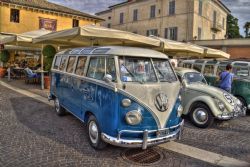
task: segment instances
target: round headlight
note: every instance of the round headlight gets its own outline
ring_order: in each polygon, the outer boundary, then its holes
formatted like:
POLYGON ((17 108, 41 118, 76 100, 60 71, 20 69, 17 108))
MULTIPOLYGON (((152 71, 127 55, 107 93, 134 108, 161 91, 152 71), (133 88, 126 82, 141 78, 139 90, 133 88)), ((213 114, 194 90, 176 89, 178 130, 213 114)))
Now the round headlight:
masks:
POLYGON ((129 107, 131 104, 131 100, 129 99, 123 99, 121 103, 123 107, 129 107))
POLYGON ((222 111, 226 110, 225 109, 225 106, 220 100, 218 103, 218 108, 222 111))
POLYGON ((142 116, 140 111, 138 110, 131 110, 133 111, 129 111, 128 114, 127 112, 125 118, 126 122, 130 125, 135 125, 139 124, 142 120, 142 116))
POLYGON ((178 110, 177 108, 178 117, 180 117, 181 116, 183 112, 183 108, 182 105, 179 105, 178 110))

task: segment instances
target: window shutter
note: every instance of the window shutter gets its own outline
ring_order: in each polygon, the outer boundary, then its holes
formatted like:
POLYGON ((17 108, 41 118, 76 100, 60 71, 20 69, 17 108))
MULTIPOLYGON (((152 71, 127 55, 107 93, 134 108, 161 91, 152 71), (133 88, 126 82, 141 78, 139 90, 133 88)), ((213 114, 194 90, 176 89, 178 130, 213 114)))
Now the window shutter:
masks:
POLYGON ((168 39, 168 28, 165 28, 165 39, 168 39))
POLYGON ((178 27, 175 27, 175 39, 177 42, 178 36, 178 27))

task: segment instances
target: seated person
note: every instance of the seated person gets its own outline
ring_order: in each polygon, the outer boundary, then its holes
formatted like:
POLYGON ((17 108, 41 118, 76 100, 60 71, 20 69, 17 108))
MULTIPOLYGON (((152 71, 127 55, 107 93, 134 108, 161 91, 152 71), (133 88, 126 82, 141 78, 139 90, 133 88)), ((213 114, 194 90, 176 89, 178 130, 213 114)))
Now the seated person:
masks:
POLYGON ((37 78, 38 77, 37 73, 33 73, 33 72, 28 66, 23 70, 27 73, 28 77, 33 78, 37 78))

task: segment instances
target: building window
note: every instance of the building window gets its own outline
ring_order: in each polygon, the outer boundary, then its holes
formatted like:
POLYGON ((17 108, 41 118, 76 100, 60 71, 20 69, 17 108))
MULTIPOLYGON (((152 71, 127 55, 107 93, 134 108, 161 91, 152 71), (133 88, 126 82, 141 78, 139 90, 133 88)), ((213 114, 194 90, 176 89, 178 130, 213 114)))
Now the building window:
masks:
POLYGON ((111 24, 109 22, 107 25, 107 28, 111 28, 111 24))
POLYGON ((135 9, 133 12, 133 21, 137 21, 138 19, 138 9, 135 9))
POLYGON ((20 11, 17 9, 11 9, 10 12, 10 22, 12 22, 19 23, 20 19, 20 11))
POLYGON ((79 25, 79 20, 75 19, 73 19, 73 22, 72 27, 78 27, 79 25))
POLYGON ((213 13, 213 27, 216 27, 217 13, 215 10, 213 13))
POLYGON ((108 19, 111 20, 111 16, 109 16, 108 19))
POLYGON ((155 18, 156 6, 154 5, 153 4, 150 8, 150 18, 155 18))
POLYGON ((158 36, 158 30, 156 29, 150 29, 152 30, 147 30, 147 36, 153 35, 154 36, 158 36))
POLYGON ((169 3, 169 15, 174 15, 175 13, 175 0, 171 0, 169 3))
POLYGON ((123 24, 124 22, 124 13, 120 13, 120 24, 123 24))
POLYGON ((201 40, 202 34, 202 30, 199 26, 198 31, 198 40, 201 40))
POLYGON ((177 40, 178 38, 178 27, 172 27, 170 28, 169 29, 169 39, 172 40, 177 40))
POLYGON ((202 10, 203 4, 202 0, 199 0, 199 15, 202 16, 202 10))
POLYGON ((216 39, 216 35, 214 33, 212 36, 213 41, 214 40, 216 39))

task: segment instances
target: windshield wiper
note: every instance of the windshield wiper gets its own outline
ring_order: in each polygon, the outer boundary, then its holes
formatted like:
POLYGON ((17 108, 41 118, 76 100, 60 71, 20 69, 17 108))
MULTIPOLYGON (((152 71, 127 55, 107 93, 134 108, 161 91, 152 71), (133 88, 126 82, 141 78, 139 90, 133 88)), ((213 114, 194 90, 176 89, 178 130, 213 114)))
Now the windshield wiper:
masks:
POLYGON ((136 81, 142 84, 144 84, 144 82, 137 79, 137 77, 126 67, 123 63, 122 65, 131 76, 136 79, 136 81))
POLYGON ((162 82, 167 82, 171 83, 173 82, 169 80, 165 80, 164 77, 165 79, 165 76, 160 70, 157 66, 155 66, 155 70, 156 68, 161 76, 162 76, 164 80, 160 80, 162 82))

